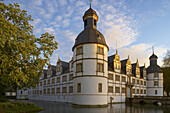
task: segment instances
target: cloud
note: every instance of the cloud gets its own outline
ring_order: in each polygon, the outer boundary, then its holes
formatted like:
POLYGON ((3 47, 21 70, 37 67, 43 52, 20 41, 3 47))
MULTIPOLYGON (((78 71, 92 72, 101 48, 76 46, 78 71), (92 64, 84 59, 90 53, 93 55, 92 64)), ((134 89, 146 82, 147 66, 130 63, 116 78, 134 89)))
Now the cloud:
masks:
POLYGON ((62 22, 62 26, 65 27, 69 26, 70 24, 70 20, 68 19, 64 19, 62 22))
POLYGON ((70 40, 70 41, 74 42, 76 38, 77 35, 73 32, 69 31, 71 30, 67 30, 63 32, 64 36, 70 40))
POLYGON ((63 6, 67 5, 67 1, 65 0, 58 0, 59 4, 62 6, 63 6))
POLYGON ((42 5, 42 1, 44 0, 33 0, 33 4, 37 5, 38 6, 42 5))
POLYGON ((55 30, 51 27, 47 28, 44 28, 45 33, 46 32, 53 33, 55 30))
POLYGON ((40 18, 36 18, 38 19, 33 19, 35 20, 31 22, 31 25, 35 27, 42 21, 40 18))

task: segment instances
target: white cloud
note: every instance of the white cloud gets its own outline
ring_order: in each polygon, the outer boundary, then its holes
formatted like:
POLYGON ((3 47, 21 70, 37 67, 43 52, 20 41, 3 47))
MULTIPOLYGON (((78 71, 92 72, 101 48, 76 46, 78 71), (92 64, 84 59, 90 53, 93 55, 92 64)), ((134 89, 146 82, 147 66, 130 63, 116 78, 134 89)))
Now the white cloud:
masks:
POLYGON ((65 19, 61 22, 63 23, 62 26, 65 27, 69 26, 70 24, 70 20, 69 19, 65 19))
POLYGON ((44 0, 33 0, 33 4, 37 5, 38 6, 42 5, 42 1, 44 0))
POLYGON ((45 33, 46 32, 53 33, 55 30, 51 27, 47 28, 44 28, 45 33))
POLYGON ((59 4, 62 6, 63 6, 67 5, 67 1, 65 0, 58 0, 59 4))
POLYGON ((62 16, 57 16, 56 19, 58 21, 60 21, 62 18, 62 16))
POLYGON ((76 38, 76 34, 70 31, 71 30, 67 30, 63 32, 64 36, 68 38, 69 40, 74 42, 76 38))
POLYGON ((42 20, 38 18, 37 19, 33 19, 35 20, 31 22, 31 26, 32 24, 35 28, 42 20))

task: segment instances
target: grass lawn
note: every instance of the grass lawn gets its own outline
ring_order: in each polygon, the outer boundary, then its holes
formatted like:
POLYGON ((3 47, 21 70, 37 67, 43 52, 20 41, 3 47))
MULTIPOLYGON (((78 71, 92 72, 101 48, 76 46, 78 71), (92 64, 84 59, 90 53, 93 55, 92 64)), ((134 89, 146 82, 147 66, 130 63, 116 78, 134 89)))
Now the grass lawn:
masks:
POLYGON ((43 109, 39 107, 32 103, 20 101, 12 101, 14 102, 10 101, 3 101, 5 102, 0 102, 0 113, 20 113, 33 112, 37 112, 43 110, 43 109))

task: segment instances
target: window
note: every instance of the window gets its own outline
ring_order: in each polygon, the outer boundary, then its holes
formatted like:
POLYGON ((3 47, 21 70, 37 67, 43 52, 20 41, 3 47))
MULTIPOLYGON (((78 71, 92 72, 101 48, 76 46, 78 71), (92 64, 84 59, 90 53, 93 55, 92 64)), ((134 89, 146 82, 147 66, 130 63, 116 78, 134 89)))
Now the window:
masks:
POLYGON ((62 87, 62 93, 66 93, 66 87, 62 87))
POLYGON ((137 84, 139 84, 139 80, 137 80, 137 84))
POLYGON ((57 87, 57 93, 60 93, 60 87, 57 87))
POLYGON ((46 85, 46 80, 44 80, 44 85, 46 85))
POLYGON ((113 80, 113 74, 108 74, 108 78, 109 80, 113 80))
POLYGON ((94 18, 94 24, 96 27, 96 20, 94 18))
POLYGON ((139 89, 137 89, 137 94, 139 94, 139 89))
POLYGON ((100 72, 104 72, 104 65, 102 63, 98 63, 97 66, 97 71, 100 72))
POLYGON ((69 93, 73 93, 73 86, 69 86, 69 93))
POLYGON ((69 77, 69 81, 73 80, 73 74, 70 74, 69 77))
POLYGON ((141 79, 141 85, 143 85, 143 81, 141 79))
POLYGON ((50 84, 50 79, 48 79, 48 84, 50 84))
POLYGON ((122 82, 125 82, 126 81, 126 77, 123 77, 122 75, 122 82))
POLYGON ((81 83, 77 83, 77 93, 80 93, 81 91, 81 83))
POLYGON ((120 93, 120 87, 115 87, 115 93, 120 93))
POLYGON ((37 90, 37 94, 39 94, 39 90, 37 90))
POLYGON ((143 90, 141 88, 140 94, 143 94, 143 90))
POLYGON ((20 93, 22 96, 22 91, 20 93))
POLYGON ((144 94, 146 94, 146 90, 144 90, 144 94))
POLYGON ((55 88, 52 88, 52 94, 55 94, 55 88))
POLYGON ((66 75, 62 77, 62 82, 66 82, 67 80, 67 76, 66 75))
POLYGON ((77 64, 77 65, 76 69, 77 67, 77 72, 82 72, 83 70, 82 63, 77 64))
POLYGON ((120 76, 119 75, 115 75, 115 79, 116 81, 120 81, 120 76))
POLYGON ((99 54, 104 54, 104 50, 103 47, 98 47, 97 52, 99 54))
POLYGON ((132 84, 135 84, 135 79, 132 79, 132 84))
POLYGON ((50 88, 47 89, 47 94, 50 94, 50 88))
POLYGON ((82 54, 83 52, 82 45, 80 48, 79 46, 76 50, 76 55, 82 54))
POLYGON ((146 81, 144 81, 144 85, 146 86, 146 81))
POLYGON ((135 94, 135 89, 133 89, 133 94, 135 94))
POLYGON ((158 86, 158 84, 159 86, 158 81, 154 81, 154 86, 158 86))
POLYGON ((40 86, 42 86, 42 80, 40 83, 40 86))
POLYGON ((42 90, 40 90, 40 95, 42 95, 42 90))
POLYGON ((44 89, 44 94, 46 94, 46 89, 44 89))
POLYGON ((113 93, 113 86, 108 86, 108 93, 113 93))
POLYGON ((157 95, 157 90, 155 90, 155 94, 157 95))
POLYGON ((87 26, 87 20, 85 20, 84 25, 87 26))
POLYGON ((102 90, 102 83, 99 83, 98 86, 98 92, 100 92, 101 94, 102 90))
POLYGON ((122 93, 125 93, 126 91, 126 89, 124 88, 122 88, 122 93))
POLYGON ((52 78, 52 84, 55 84, 55 78, 52 78))
POLYGON ((158 77, 158 73, 154 73, 154 78, 157 78, 158 77))
POLYGON ((57 83, 60 83, 60 77, 57 77, 57 83))

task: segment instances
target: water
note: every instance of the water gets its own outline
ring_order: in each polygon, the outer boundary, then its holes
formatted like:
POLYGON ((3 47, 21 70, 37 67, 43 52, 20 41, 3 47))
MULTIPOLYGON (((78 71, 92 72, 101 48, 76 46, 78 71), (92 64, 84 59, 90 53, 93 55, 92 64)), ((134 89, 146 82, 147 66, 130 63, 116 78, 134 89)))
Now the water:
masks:
POLYGON ((51 102, 47 101, 31 100, 23 100, 25 101, 34 103, 38 106, 45 109, 45 110, 38 112, 41 113, 170 113, 170 105, 154 106, 156 105, 148 104, 143 105, 137 104, 130 105, 122 104, 114 104, 111 106, 106 107, 108 108, 76 108, 72 107, 72 105, 67 103, 51 102))

